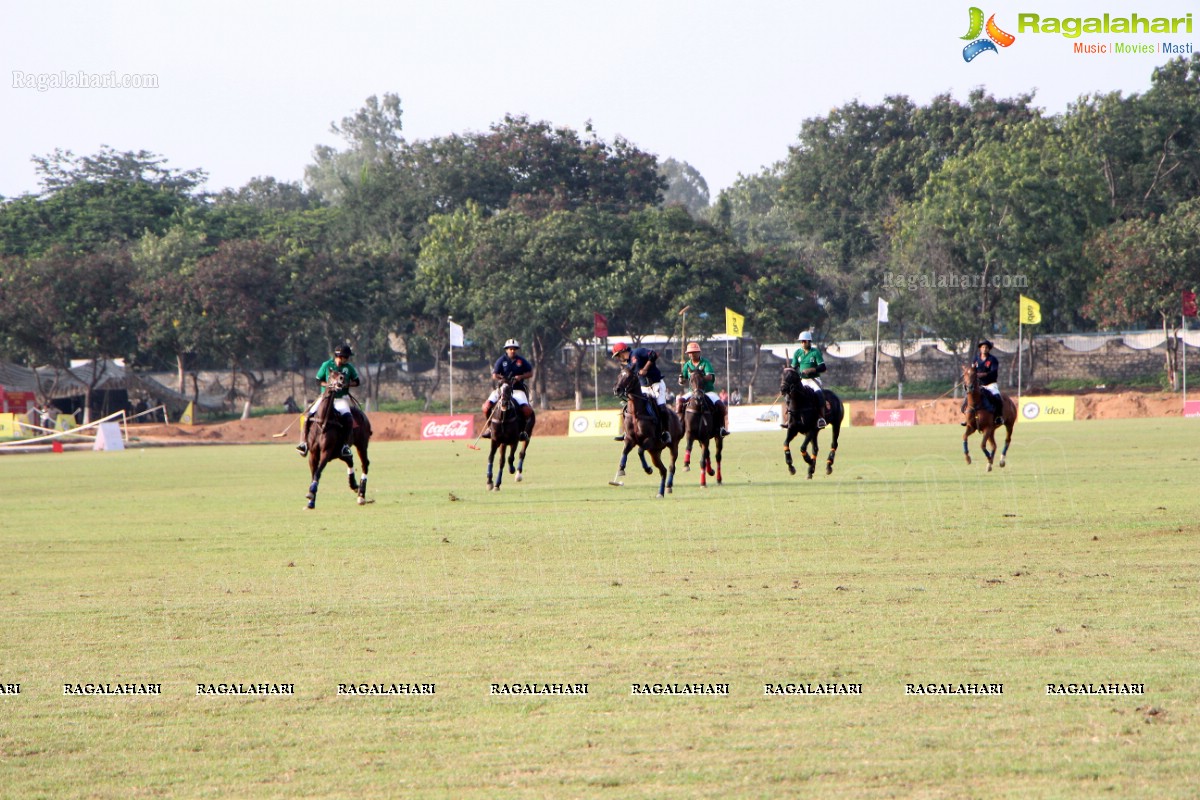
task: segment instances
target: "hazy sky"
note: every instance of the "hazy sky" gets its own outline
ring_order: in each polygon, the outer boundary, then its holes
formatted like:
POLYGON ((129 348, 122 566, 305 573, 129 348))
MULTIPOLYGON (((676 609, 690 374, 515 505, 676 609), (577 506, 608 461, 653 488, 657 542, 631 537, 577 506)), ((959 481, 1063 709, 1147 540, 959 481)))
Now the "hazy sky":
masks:
POLYGON ((712 193, 785 157, 804 120, 853 100, 873 104, 890 94, 903 94, 920 104, 945 91, 961 100, 976 86, 1002 97, 1036 89, 1037 105, 1057 113, 1085 92, 1145 92, 1153 69, 1172 57, 1164 53, 1087 55, 1072 53, 1072 43, 1191 43, 1200 38, 1200 4, 1178 0, 1125 1, 1037 0, 978 6, 1017 40, 1010 46, 963 61, 971 2, 899 5, 878 0, 835 2, 733 0, 488 0, 362 0, 336 3, 210 0, 9 2, 0 21, 0 56, 5 74, 0 100, 4 147, 0 159, 0 195, 11 197, 39 189, 30 156, 62 148, 89 155, 102 146, 159 153, 175 168, 207 170, 210 190, 241 185, 256 175, 299 181, 317 143, 340 144, 328 126, 360 107, 367 96, 392 91, 402 98, 405 137, 412 140, 486 129, 508 112, 581 129, 589 119, 604 140, 621 135, 648 152, 689 162, 706 177, 712 193), (1183 17, 1195 8, 1194 33, 1085 35, 1073 40, 1058 34, 1018 32, 1017 13, 1054 17, 1183 17), (158 89, 14 88, 14 82, 78 72, 156 75, 158 89))

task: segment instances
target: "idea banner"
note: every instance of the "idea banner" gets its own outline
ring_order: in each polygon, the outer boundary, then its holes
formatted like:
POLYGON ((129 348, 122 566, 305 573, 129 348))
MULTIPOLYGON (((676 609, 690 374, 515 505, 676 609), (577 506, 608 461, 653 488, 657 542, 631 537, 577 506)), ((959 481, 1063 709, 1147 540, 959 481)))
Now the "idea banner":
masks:
POLYGON ((1020 399, 1019 411, 1021 422, 1059 422, 1075 420, 1075 397, 1027 396, 1020 399))
POLYGON ((618 408, 594 411, 572 411, 570 415, 568 436, 619 436, 622 430, 621 412, 618 408))
POLYGON ((474 417, 470 415, 422 416, 421 421, 421 440, 429 440, 470 439, 474 436, 473 429, 474 417))

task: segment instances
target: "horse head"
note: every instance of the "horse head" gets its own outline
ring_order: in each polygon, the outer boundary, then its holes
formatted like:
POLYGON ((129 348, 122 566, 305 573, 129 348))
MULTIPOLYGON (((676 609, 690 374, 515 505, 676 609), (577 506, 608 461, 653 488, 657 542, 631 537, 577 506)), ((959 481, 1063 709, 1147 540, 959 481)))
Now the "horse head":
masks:
POLYGON ((338 370, 332 370, 325 379, 327 393, 333 394, 344 389, 346 385, 346 377, 344 373, 338 370))
POLYGON ((977 394, 979 391, 978 377, 972 366, 965 363, 961 365, 961 380, 965 393, 969 396, 973 393, 977 394))
POLYGON ((699 370, 692 370, 689 381, 693 396, 704 393, 703 387, 707 374, 699 370))
POLYGON ((509 407, 512 401, 512 383, 508 380, 502 380, 498 389, 498 398, 497 403, 501 409, 506 411, 509 407))
POLYGON ((637 375, 632 369, 627 366, 622 366, 621 370, 613 389, 613 393, 617 396, 626 397, 630 394, 640 394, 640 385, 637 375))
POLYGON ((781 374, 780 393, 787 396, 797 393, 802 386, 803 386, 798 371, 789 365, 784 367, 781 374))

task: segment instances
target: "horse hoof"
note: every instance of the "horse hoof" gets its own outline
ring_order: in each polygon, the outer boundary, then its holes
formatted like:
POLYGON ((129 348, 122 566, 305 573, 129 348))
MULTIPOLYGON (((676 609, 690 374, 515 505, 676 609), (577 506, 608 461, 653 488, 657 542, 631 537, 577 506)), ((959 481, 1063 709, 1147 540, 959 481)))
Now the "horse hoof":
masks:
POLYGON ((990 473, 992 471, 993 467, 991 463, 989 463, 986 471, 990 473))
POLYGON ((664 495, 663 493, 659 493, 656 495, 656 499, 664 499, 664 495))
POLYGON ((650 468, 645 468, 644 470, 645 474, 649 475, 653 475, 653 470, 650 468))
POLYGON ((1005 468, 1006 463, 1004 458, 1002 458, 999 463, 999 467, 1003 468, 1004 466, 1005 468))
POLYGON ((356 501, 358 505, 365 505, 367 502, 366 498, 362 496, 358 496, 356 501))
POLYGON ((624 469, 619 469, 616 474, 616 477, 621 478, 619 477, 624 477, 626 473, 624 469))
POLYGON ((311 502, 305 506, 306 510, 314 510, 315 506, 315 504, 311 502))
POLYGON ((794 466, 792 465, 788 465, 788 468, 791 475, 795 475, 796 474, 796 470, 794 466))
POLYGON ((715 475, 715 471, 711 468, 707 468, 707 475, 711 477, 715 475))
POLYGON ((832 474, 832 470, 833 471, 831 466, 828 466, 826 470, 826 474, 827 476, 832 474))
POLYGON ((813 479, 813 475, 811 472, 806 475, 807 479, 811 480, 813 479))
POLYGON ((684 473, 685 472, 690 472, 690 466, 689 464, 685 464, 683 468, 684 473))
POLYGON ((515 480, 520 483, 523 479, 523 475, 521 472, 517 472, 515 480))

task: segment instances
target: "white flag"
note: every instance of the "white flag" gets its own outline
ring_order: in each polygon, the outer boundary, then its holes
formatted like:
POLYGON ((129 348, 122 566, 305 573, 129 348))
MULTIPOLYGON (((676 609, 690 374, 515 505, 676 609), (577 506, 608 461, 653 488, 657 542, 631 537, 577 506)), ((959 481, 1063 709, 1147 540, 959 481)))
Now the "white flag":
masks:
POLYGON ((464 347, 464 330, 462 326, 450 320, 449 325, 450 347, 464 347))
POLYGON ((878 321, 882 323, 888 322, 888 304, 882 297, 878 297, 878 321))

